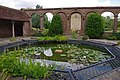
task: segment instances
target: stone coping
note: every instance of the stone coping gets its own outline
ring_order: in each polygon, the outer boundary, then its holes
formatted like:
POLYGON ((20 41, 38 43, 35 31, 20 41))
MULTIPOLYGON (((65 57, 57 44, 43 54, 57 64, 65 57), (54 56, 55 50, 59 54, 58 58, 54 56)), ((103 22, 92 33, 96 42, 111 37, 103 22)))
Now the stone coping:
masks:
POLYGON ((47 65, 52 65, 53 64, 61 68, 62 69, 68 69, 75 70, 80 69, 86 67, 82 64, 78 64, 65 62, 55 61, 42 59, 34 59, 35 62, 39 62, 44 63, 47 65))
POLYGON ((97 78, 91 80, 120 80, 120 67, 118 68, 117 68, 113 70, 102 75, 97 77, 97 78))

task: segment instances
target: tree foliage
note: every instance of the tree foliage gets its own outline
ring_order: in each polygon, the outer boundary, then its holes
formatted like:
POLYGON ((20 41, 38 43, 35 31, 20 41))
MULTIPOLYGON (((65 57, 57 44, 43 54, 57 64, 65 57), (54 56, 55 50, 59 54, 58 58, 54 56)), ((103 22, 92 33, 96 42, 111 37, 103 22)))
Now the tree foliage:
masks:
POLYGON ((106 16, 108 17, 103 17, 104 22, 104 26, 107 31, 110 30, 112 30, 113 29, 114 19, 111 19, 110 16, 106 16))
POLYGON ((40 16, 37 14, 33 14, 32 17, 32 27, 36 28, 40 28, 40 16))
MULTIPOLYGON (((40 15, 38 14, 33 14, 32 17, 32 27, 36 28, 40 28, 40 15)), ((37 5, 36 4, 36 9, 42 9, 43 6, 37 5)))
POLYGON ((49 35, 52 36, 58 35, 62 35, 63 31, 63 28, 61 19, 60 15, 54 15, 49 28, 49 35))
POLYGON ((118 23, 117 27, 120 28, 120 21, 118 21, 118 23))
POLYGON ((42 9, 43 7, 44 6, 36 5, 36 9, 42 9))
POLYGON ((89 36, 91 38, 99 38, 103 35, 104 29, 103 21, 101 15, 100 15, 97 13, 90 13, 88 16, 86 26, 85 34, 89 36))
POLYGON ((47 15, 44 15, 44 27, 45 29, 49 29, 50 25, 50 21, 48 19, 47 15))

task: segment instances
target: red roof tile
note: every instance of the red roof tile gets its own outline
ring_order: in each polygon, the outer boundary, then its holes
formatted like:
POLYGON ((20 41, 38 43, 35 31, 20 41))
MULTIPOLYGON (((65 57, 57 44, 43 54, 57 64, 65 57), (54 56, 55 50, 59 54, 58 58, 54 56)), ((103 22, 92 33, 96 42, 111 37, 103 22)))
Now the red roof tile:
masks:
POLYGON ((6 7, 2 6, 0 6, 0 19, 6 19, 11 20, 24 21, 29 21, 29 20, 26 14, 25 13, 25 12, 18 10, 6 7))

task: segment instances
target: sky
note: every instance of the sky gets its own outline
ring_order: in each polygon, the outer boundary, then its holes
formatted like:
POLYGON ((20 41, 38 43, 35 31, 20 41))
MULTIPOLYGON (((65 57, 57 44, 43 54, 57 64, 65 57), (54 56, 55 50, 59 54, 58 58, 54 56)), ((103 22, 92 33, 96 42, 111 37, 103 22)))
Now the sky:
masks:
POLYGON ((103 6, 120 6, 120 0, 0 0, 0 5, 8 7, 17 9, 26 8, 34 8, 35 10, 35 7, 37 4, 43 6, 43 8, 54 8, 69 7, 88 7, 103 6))
MULTIPOLYGON (((120 0, 0 0, 0 5, 16 9, 27 8, 31 8, 35 9, 36 8, 36 4, 37 5, 43 6, 43 8, 58 8, 73 7, 89 7, 104 6, 102 7, 107 6, 120 6, 120 0)), ((113 17, 114 16, 110 13, 105 13, 101 15, 103 16, 107 16, 109 15, 113 17)), ((47 17, 50 18, 50 20, 52 19, 52 15, 50 14, 46 15, 51 17, 47 17)))

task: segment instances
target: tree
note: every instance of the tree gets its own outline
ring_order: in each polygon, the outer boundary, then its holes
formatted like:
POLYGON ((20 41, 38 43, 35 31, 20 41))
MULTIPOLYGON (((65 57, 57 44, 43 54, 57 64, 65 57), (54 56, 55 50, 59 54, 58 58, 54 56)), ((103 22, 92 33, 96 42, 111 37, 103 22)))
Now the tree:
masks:
POLYGON ((44 15, 44 27, 45 29, 49 29, 50 25, 50 21, 48 21, 48 19, 47 15, 44 15))
POLYGON ((90 13, 88 16, 87 22, 86 25, 85 34, 89 36, 91 38, 99 38, 103 35, 104 29, 103 20, 101 16, 102 15, 100 15, 97 13, 90 13))
POLYGON ((43 7, 44 6, 36 5, 36 9, 42 9, 43 7))
POLYGON ((113 28, 114 20, 109 17, 111 16, 106 16, 108 17, 103 17, 104 22, 104 26, 106 29, 107 30, 112 30, 113 28))
POLYGON ((49 28, 49 35, 52 36, 58 35, 62 35, 63 31, 63 28, 61 19, 60 15, 54 15, 49 28))

